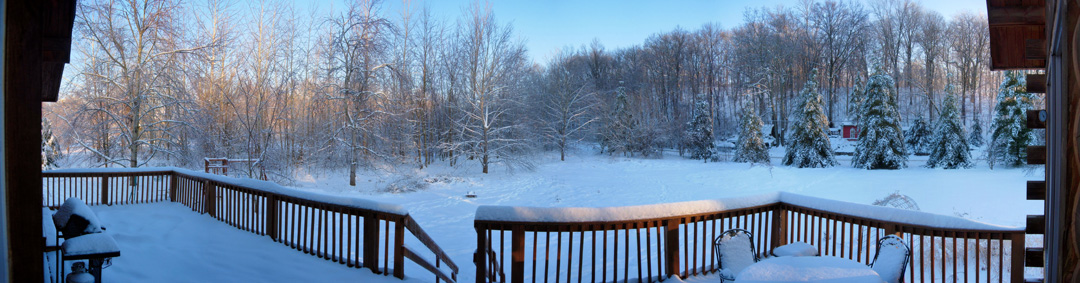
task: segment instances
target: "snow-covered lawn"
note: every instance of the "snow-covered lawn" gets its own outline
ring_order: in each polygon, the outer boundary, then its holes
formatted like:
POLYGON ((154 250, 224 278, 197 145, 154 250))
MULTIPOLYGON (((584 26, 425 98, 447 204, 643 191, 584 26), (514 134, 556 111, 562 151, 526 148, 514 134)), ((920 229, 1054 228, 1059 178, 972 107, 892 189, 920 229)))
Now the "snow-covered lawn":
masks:
MULTIPOLYGON (((783 166, 766 166, 727 162, 711 163, 685 159, 670 151, 661 159, 648 159, 601 156, 588 149, 581 149, 568 156, 567 161, 558 161, 557 154, 541 154, 537 158, 535 171, 520 170, 510 173, 497 168, 490 174, 481 174, 475 161, 465 161, 453 169, 440 163, 423 170, 403 169, 360 176, 356 187, 349 187, 347 175, 340 173, 306 175, 301 173, 294 185, 304 189, 353 196, 402 205, 435 239, 462 268, 459 278, 470 282, 474 274, 471 258, 475 245, 474 214, 478 205, 500 205, 550 207, 597 207, 639 205, 744 196, 776 191, 783 191, 836 200, 867 204, 895 192, 910 196, 924 212, 956 216, 998 225, 1023 226, 1026 214, 1041 214, 1042 201, 1026 201, 1026 180, 1043 180, 1043 169, 990 169, 982 162, 972 169, 950 170, 922 168, 926 157, 911 157, 908 168, 900 170, 866 170, 850 168, 850 156, 837 156, 841 166, 827 169, 800 169, 783 166), (387 187, 421 187, 418 191, 405 193, 387 193, 387 187), (474 191, 476 198, 464 197, 474 191)), ((778 165, 783 149, 772 149, 773 163, 778 165)))
MULTIPOLYGON (((375 274, 366 269, 352 268, 300 252, 262 236, 236 229, 207 215, 198 213, 178 203, 163 202, 148 204, 105 206, 93 206, 92 209, 107 228, 107 232, 113 236, 121 249, 121 256, 112 259, 112 266, 103 270, 102 278, 107 282, 396 282, 430 282, 416 278, 409 278, 405 281, 392 277, 375 274)), ((46 268, 55 269, 55 264, 47 264, 46 268)))

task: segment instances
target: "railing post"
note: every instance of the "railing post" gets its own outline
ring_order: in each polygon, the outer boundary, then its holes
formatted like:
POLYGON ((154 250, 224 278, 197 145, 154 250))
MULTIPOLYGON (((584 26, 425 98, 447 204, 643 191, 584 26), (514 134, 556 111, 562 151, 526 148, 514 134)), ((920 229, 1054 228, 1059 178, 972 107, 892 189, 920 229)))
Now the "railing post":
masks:
POLYGON ((216 189, 209 180, 204 180, 203 185, 203 190, 205 199, 204 210, 203 212, 208 214, 213 217, 216 217, 216 189))
POLYGON ((109 177, 107 175, 100 177, 102 178, 101 183, 101 204, 106 205, 111 205, 109 202, 109 198, 108 181, 109 177))
POLYGON ((674 218, 672 219, 664 220, 663 225, 665 229, 665 248, 664 257, 666 265, 665 266, 665 273, 669 277, 680 274, 680 264, 679 241, 679 228, 682 218, 674 218))
POLYGON ((400 279, 404 279, 404 230, 404 222, 409 221, 408 217, 401 217, 395 223, 394 227, 395 231, 394 236, 394 256, 393 261, 394 267, 393 276, 400 279))
POLYGON ((378 266, 378 252, 379 230, 379 221, 374 214, 364 214, 363 235, 363 266, 366 267, 375 273, 379 273, 378 266))
POLYGON ((898 236, 902 238, 902 235, 898 228, 896 224, 892 223, 886 223, 883 228, 885 233, 885 235, 894 235, 898 236))
POLYGON ((222 171, 224 176, 228 176, 228 160, 227 158, 222 160, 222 171))
POLYGON ((515 225, 512 229, 512 255, 511 270, 512 274, 511 279, 511 283, 523 283, 525 270, 524 262, 525 258, 525 234, 523 225, 515 225))
POLYGON ((204 169, 205 173, 210 173, 210 163, 209 159, 204 158, 204 169))
POLYGON ((278 210, 279 205, 277 195, 273 194, 270 194, 266 196, 265 226, 266 228, 266 234, 270 236, 274 241, 279 241, 279 218, 280 216, 278 210))
POLYGON ((482 228, 478 225, 475 228, 477 235, 477 243, 474 255, 474 262, 476 269, 476 283, 483 283, 487 282, 488 265, 487 262, 487 246, 486 229, 482 228))
POLYGON ((772 212, 771 220, 770 243, 770 250, 771 250, 788 243, 787 235, 788 229, 788 223, 787 209, 781 205, 775 208, 772 212))
POLYGON ((179 200, 178 191, 178 178, 177 173, 174 172, 169 174, 170 178, 169 189, 169 199, 171 202, 175 202, 179 200))
POLYGON ((1010 271, 1010 282, 1024 282, 1025 254, 1026 240, 1024 231, 1012 232, 1011 237, 1012 242, 1011 246, 1010 271))

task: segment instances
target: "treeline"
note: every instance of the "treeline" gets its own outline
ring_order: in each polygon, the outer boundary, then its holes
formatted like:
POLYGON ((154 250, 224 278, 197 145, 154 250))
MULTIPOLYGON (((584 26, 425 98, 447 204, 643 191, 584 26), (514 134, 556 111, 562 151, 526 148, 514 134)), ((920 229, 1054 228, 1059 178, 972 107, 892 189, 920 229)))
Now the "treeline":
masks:
POLYGON ((876 64, 896 79, 902 117, 935 120, 949 72, 958 88, 963 123, 988 123, 995 88, 1001 77, 990 73, 987 23, 984 15, 963 13, 946 17, 909 0, 853 1, 801 1, 795 6, 747 10, 742 24, 728 29, 712 22, 692 30, 679 29, 651 36, 638 46, 607 50, 598 40, 578 48, 568 48, 542 66, 534 64, 512 27, 495 18, 488 3, 472 3, 455 19, 439 19, 420 3, 405 3, 402 8, 390 11, 378 0, 347 0, 344 8, 324 14, 304 13, 284 1, 269 0, 240 3, 224 0, 86 0, 78 3, 72 68, 59 103, 44 105, 61 145, 88 158, 79 165, 139 167, 149 164, 200 165, 203 157, 258 158, 268 169, 285 175, 296 167, 365 168, 384 163, 426 166, 436 162, 479 167, 486 173, 493 164, 527 168, 530 152, 539 149, 561 150, 578 140, 597 141, 604 153, 649 156, 668 148, 684 152, 688 143, 688 123, 696 118, 695 107, 706 112, 711 134, 719 139, 736 135, 741 107, 749 99, 783 145, 795 98, 813 69, 817 69, 829 123, 850 121, 849 94, 876 64))

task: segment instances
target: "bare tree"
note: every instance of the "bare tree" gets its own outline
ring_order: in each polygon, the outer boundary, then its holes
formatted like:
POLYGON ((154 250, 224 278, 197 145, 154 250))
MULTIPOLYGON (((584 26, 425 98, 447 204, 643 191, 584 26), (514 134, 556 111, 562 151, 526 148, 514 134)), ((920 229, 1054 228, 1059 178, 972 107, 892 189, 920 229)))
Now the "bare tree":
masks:
POLYGON ((95 154, 114 164, 132 167, 142 166, 159 154, 176 155, 176 131, 187 123, 175 116, 189 101, 179 78, 181 55, 214 45, 216 39, 194 44, 185 41, 184 31, 181 27, 181 7, 179 2, 164 0, 128 0, 124 1, 80 1, 77 23, 83 41, 89 45, 82 55, 92 58, 79 72, 90 85, 100 81, 101 88, 86 94, 83 115, 97 115, 105 120, 103 126, 115 131, 118 143, 126 149, 127 156, 117 156, 97 150, 80 137, 80 144, 95 154), (148 156, 140 156, 144 151, 148 156))
POLYGON ((594 87, 589 80, 589 73, 581 71, 587 68, 587 57, 561 54, 550 63, 545 77, 546 87, 542 101, 544 122, 542 127, 546 138, 555 143, 560 152, 560 160, 565 160, 565 154, 568 143, 582 139, 581 132, 589 127, 596 119, 592 112, 596 105, 594 87))
POLYGON ((512 28, 497 24, 489 4, 472 3, 465 19, 458 23, 458 34, 465 55, 462 62, 463 80, 462 84, 463 90, 454 121, 454 127, 460 139, 453 142, 444 144, 444 148, 461 153, 480 162, 483 173, 489 173, 489 164, 510 162, 525 161, 517 158, 528 144, 522 135, 522 124, 515 120, 513 110, 521 103, 515 92, 519 86, 514 84, 522 77, 525 64, 525 50, 522 44, 511 39, 512 28))

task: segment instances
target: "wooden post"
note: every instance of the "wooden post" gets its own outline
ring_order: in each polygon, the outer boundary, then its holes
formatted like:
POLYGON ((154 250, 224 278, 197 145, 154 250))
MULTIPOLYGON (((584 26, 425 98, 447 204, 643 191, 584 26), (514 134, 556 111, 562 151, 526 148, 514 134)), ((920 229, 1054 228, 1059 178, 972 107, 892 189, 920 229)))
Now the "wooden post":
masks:
POLYGON ((169 189, 169 200, 172 202, 176 202, 179 200, 178 189, 178 178, 177 173, 173 172, 169 174, 170 178, 169 189))
POLYGON ((213 217, 216 217, 216 189, 209 180, 204 180, 203 184, 204 200, 205 198, 204 208, 203 212, 208 214, 213 217))
POLYGON ((210 162, 208 158, 204 158, 204 169, 205 173, 210 173, 210 162))
POLYGON ((378 266, 379 221, 373 214, 364 214, 363 235, 363 266, 368 268, 374 273, 379 273, 378 266))
POLYGON ((1011 232, 1011 255, 1010 262, 1011 270, 1010 272, 1011 282, 1024 282, 1025 254, 1025 245, 1026 241, 1025 239, 1026 235, 1022 232, 1011 232))
POLYGON ((227 159, 222 159, 222 171, 224 176, 228 176, 228 159, 226 158, 227 159))
POLYGON ((394 259, 393 257, 394 265, 393 276, 400 279, 404 279, 404 223, 408 219, 405 217, 400 217, 395 223, 394 227, 395 231, 394 236, 394 259))
POLYGON ((275 241, 279 241, 279 224, 280 218, 278 198, 275 194, 266 195, 266 203, 265 220, 266 234, 270 236, 275 241))
POLYGON ((477 235, 477 247, 474 254, 474 262, 476 269, 476 283, 483 283, 487 282, 488 265, 487 262, 487 245, 486 230, 478 226, 475 228, 477 235))
POLYGON ((682 218, 674 218, 672 219, 664 220, 663 225, 665 229, 665 248, 664 257, 666 265, 665 266, 665 273, 669 277, 680 274, 680 263, 679 240, 679 226, 681 223, 682 218))
POLYGON ((109 192, 108 188, 109 184, 108 179, 110 178, 106 175, 101 177, 101 204, 104 205, 111 205, 109 202, 109 192))
POLYGON ((512 283, 523 283, 525 270, 524 262, 525 256, 525 234, 523 225, 515 225, 512 230, 512 240, 511 247, 512 245, 511 280, 512 283))
POLYGON ((902 238, 901 230, 900 232, 897 228, 897 225, 893 223, 886 223, 883 227, 885 231, 885 235, 894 235, 898 236, 902 238))
POLYGON ((788 230, 787 215, 787 211, 783 206, 779 206, 772 211, 770 243, 770 250, 771 250, 788 243, 787 234, 788 230))

